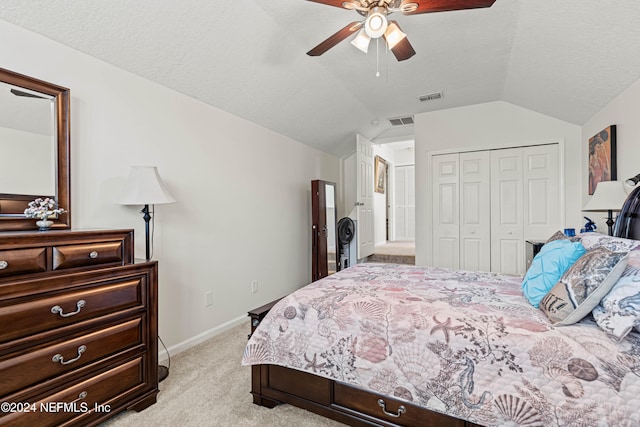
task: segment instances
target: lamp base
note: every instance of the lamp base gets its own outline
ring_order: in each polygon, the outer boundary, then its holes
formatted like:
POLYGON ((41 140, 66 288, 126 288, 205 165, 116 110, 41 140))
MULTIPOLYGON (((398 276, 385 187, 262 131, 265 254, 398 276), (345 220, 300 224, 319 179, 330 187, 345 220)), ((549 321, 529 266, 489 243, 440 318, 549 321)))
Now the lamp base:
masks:
POLYGON ((159 382, 161 382, 168 377, 169 373, 169 368, 165 366, 161 365, 159 365, 158 368, 158 376, 159 382))
POLYGON ((613 236, 613 226, 615 222, 613 219, 612 210, 608 210, 608 215, 606 223, 608 227, 608 234, 609 236, 613 236))

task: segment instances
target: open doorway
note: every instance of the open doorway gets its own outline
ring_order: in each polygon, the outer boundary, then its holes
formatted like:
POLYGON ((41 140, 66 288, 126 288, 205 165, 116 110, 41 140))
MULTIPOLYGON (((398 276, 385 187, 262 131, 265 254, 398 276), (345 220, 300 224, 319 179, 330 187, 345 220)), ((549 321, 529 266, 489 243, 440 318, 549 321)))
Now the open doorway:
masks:
POLYGON ((378 192, 374 195, 375 251, 370 261, 395 262, 411 264, 415 264, 415 167, 414 140, 401 141, 374 145, 374 154, 383 160, 386 165, 384 193, 378 192))

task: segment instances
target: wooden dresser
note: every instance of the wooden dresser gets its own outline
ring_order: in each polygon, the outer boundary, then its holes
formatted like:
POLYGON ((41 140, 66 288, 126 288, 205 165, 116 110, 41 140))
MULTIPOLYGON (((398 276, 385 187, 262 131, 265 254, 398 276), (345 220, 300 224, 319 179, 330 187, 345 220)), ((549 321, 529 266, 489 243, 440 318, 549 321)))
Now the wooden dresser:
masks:
POLYGON ((141 410, 155 403, 158 390, 157 308, 157 265, 156 261, 135 263, 133 257, 133 230, 98 230, 86 231, 0 232, 0 426, 86 426, 95 425, 126 409, 141 410))

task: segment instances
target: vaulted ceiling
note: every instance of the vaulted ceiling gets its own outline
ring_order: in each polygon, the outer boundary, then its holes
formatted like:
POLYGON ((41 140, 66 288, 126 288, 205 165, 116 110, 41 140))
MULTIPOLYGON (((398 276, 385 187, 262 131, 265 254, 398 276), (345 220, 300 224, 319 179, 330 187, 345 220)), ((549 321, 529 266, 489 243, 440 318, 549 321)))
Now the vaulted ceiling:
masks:
POLYGON ((307 57, 306 52, 342 27, 361 18, 356 12, 303 0, 108 0, 1 0, 0 18, 31 30, 100 59, 320 149, 341 156, 353 151, 356 132, 383 142, 413 135, 413 126, 391 127, 387 118, 492 101, 503 100, 580 126, 640 76, 640 5, 637 0, 497 0, 491 8, 406 16, 394 14, 418 54, 401 63, 374 42, 366 55, 344 41, 320 57, 307 57), (442 91, 443 99, 420 103, 417 96, 442 91))

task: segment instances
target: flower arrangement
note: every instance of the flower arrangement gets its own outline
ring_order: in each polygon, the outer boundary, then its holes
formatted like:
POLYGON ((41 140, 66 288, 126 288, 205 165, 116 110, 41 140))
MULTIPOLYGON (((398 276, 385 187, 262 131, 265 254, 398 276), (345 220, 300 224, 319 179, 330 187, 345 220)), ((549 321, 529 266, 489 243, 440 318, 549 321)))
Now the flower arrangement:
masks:
POLYGON ((43 199, 42 198, 38 198, 28 203, 28 208, 24 210, 24 215, 28 218, 37 218, 41 220, 47 220, 48 217, 64 213, 67 212, 61 208, 55 208, 56 204, 55 200, 47 197, 43 199))

